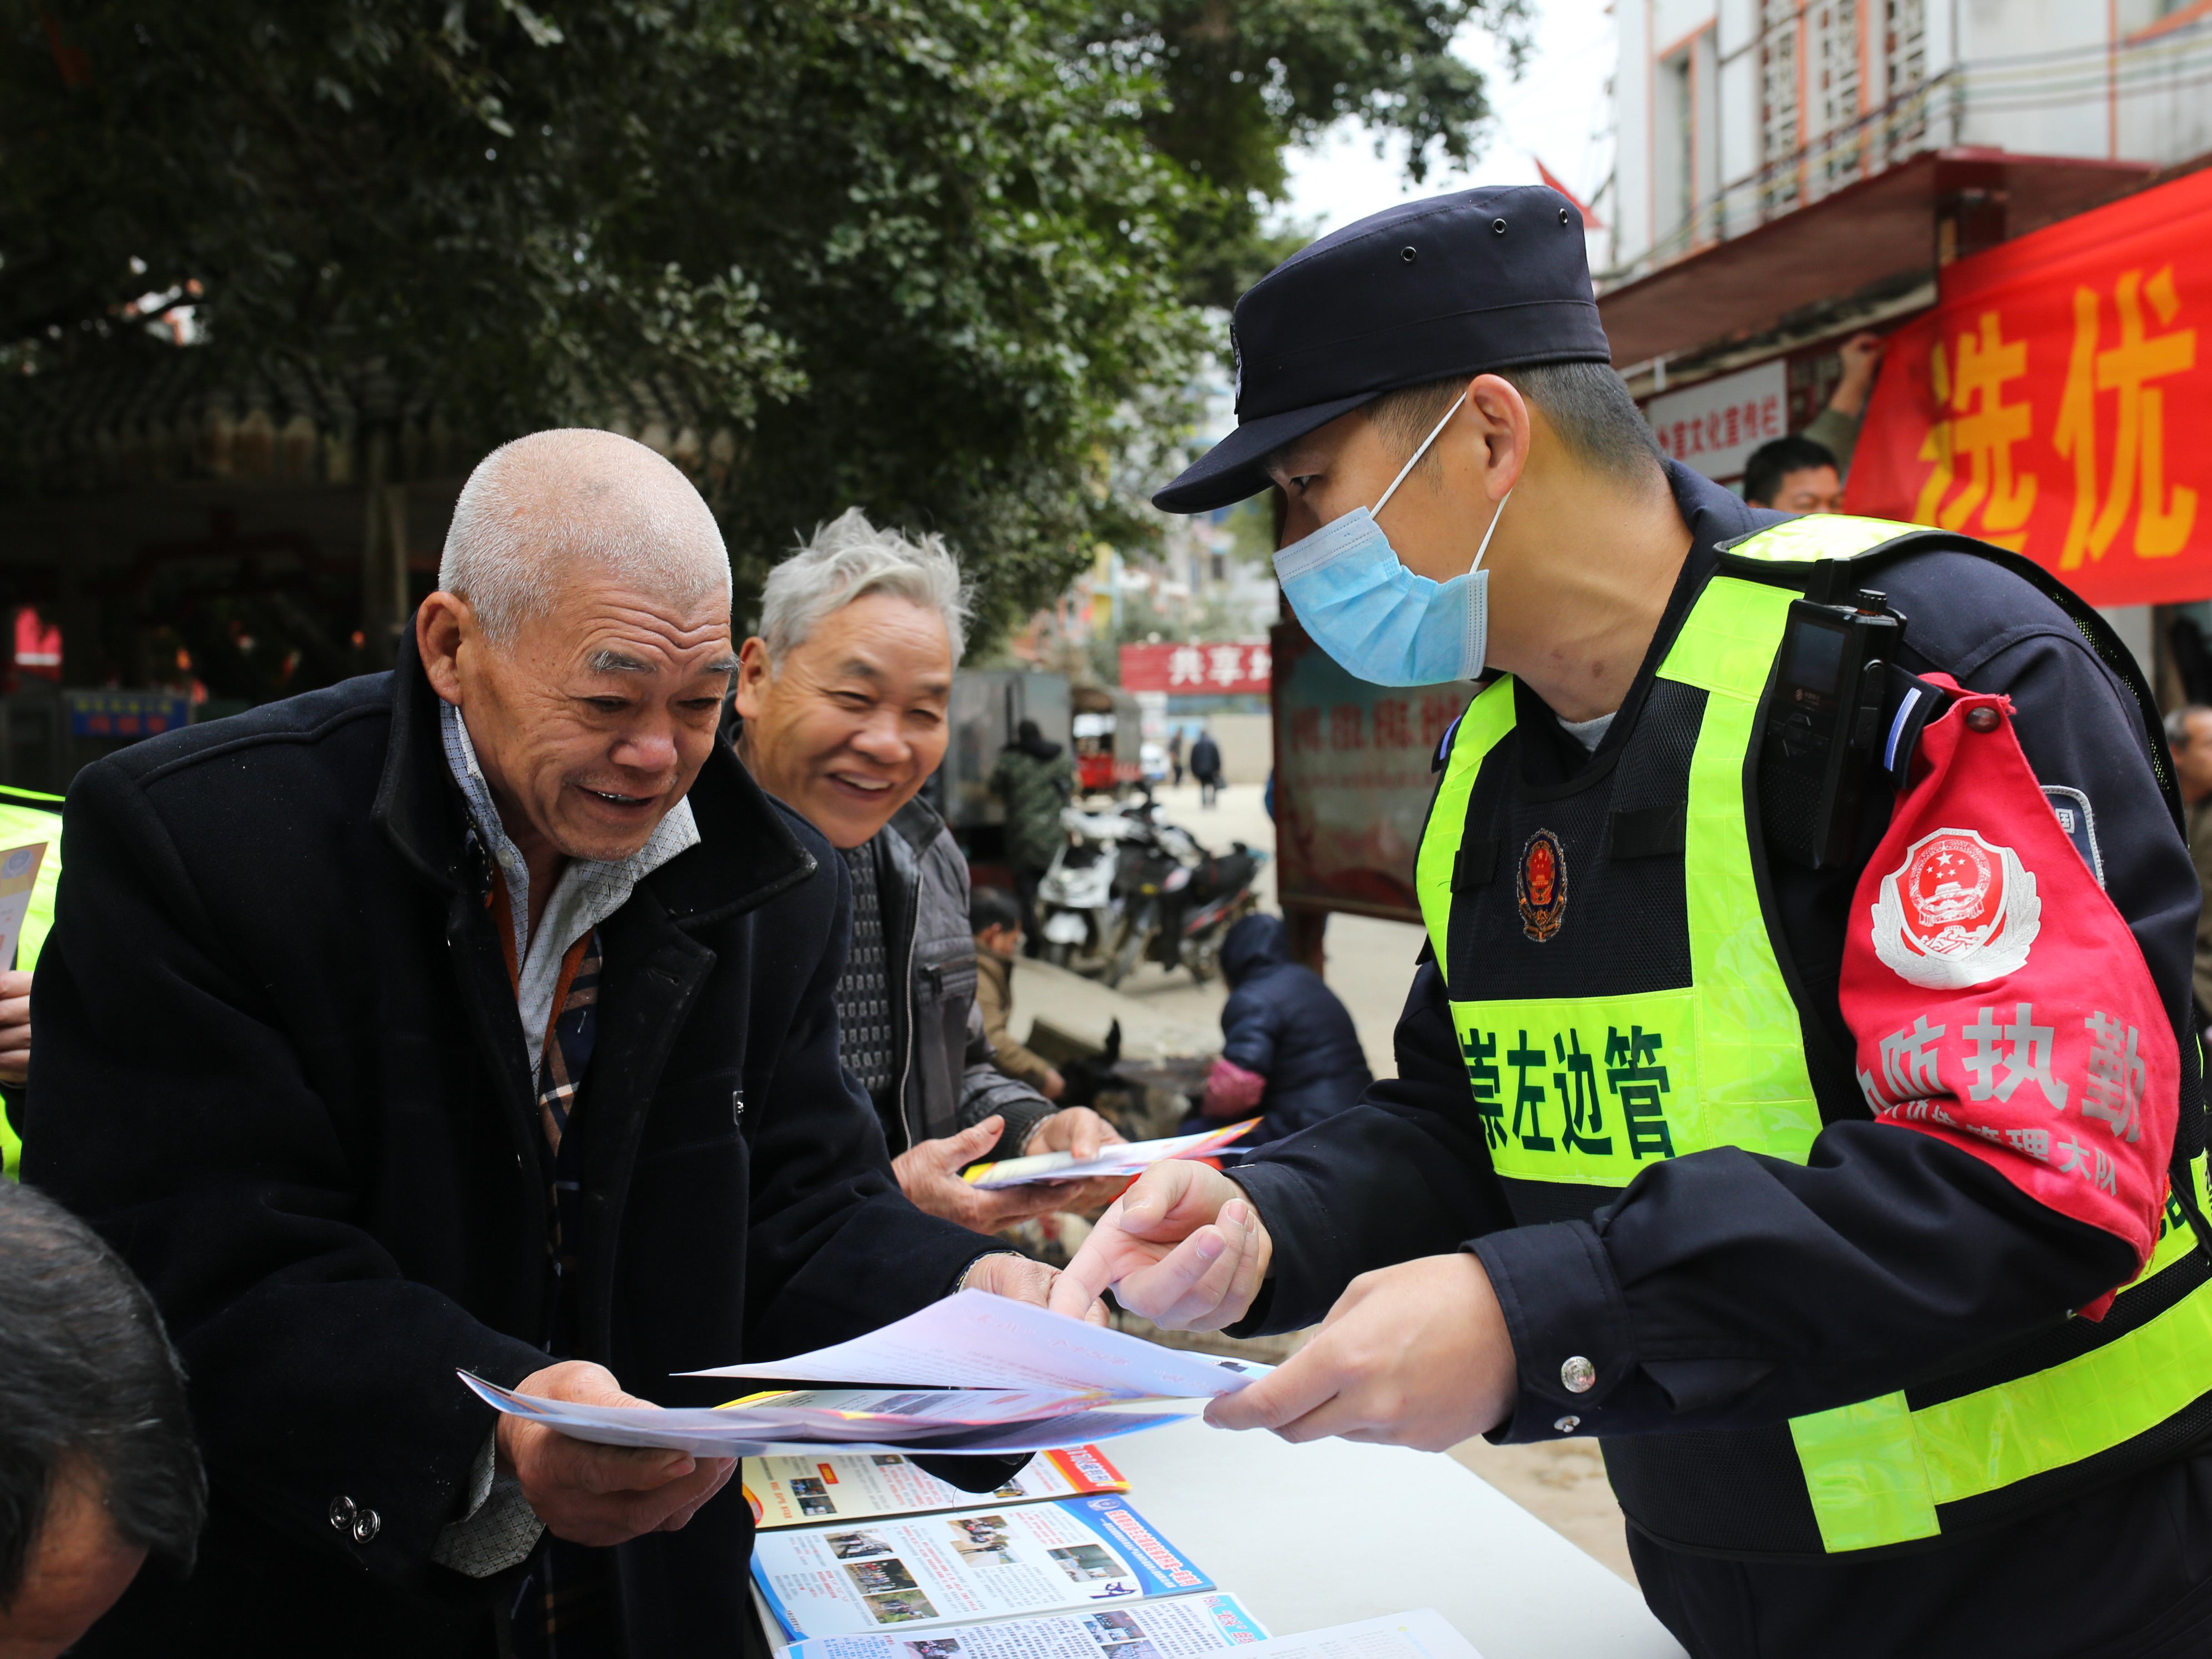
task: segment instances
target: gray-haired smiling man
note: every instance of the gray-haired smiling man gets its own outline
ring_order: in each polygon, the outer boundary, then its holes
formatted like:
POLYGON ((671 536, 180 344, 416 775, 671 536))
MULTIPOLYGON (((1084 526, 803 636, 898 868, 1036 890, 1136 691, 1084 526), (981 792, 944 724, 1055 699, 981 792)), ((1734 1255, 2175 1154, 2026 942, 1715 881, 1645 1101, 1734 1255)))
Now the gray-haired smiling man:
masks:
POLYGON ((68 806, 69 872, 34 994, 40 1038, 25 1173, 100 1227, 148 1283, 182 1352, 211 1481, 210 1525, 192 1578, 142 1581, 84 1642, 84 1654, 685 1656, 744 1648, 750 1514, 724 1461, 588 1445, 489 1413, 459 1384, 457 1368, 535 1392, 603 1402, 718 1403, 728 1386, 672 1375, 857 1335, 968 1283, 1041 1302, 1051 1273, 908 1204, 892 1176, 869 1104, 840 1074, 835 1001, 850 899, 844 863, 805 820, 767 799, 714 733, 733 668, 728 564, 711 515, 682 475, 651 451, 608 433, 562 430, 518 441, 485 459, 461 493, 440 576, 394 670, 136 746, 82 773, 68 806))

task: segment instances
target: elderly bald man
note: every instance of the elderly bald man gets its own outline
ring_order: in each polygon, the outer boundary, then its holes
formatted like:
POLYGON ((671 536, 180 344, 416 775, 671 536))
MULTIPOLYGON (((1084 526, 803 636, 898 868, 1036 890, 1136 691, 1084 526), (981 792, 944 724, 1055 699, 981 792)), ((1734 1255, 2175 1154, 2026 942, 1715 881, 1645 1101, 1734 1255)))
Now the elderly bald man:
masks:
POLYGON ((1041 1301, 1050 1272, 913 1207, 897 1190, 869 1103, 840 1073, 835 1000, 850 904, 844 863, 805 820, 767 799, 714 733, 734 666, 726 556, 705 504, 666 461, 613 434, 563 430, 510 443, 480 465, 459 496, 439 578, 393 670, 138 744, 85 770, 66 808, 67 872, 33 997, 39 1033, 25 1174, 91 1220, 147 1282, 182 1352, 211 1482, 210 1525, 192 1578, 143 1580, 85 1640, 84 1654, 690 1656, 744 1646, 750 1516, 726 1460, 587 1445, 488 1412, 455 1378, 458 1369, 540 1394, 605 1402, 718 1403, 730 1385, 672 1374, 843 1340, 970 1283, 1041 1301))

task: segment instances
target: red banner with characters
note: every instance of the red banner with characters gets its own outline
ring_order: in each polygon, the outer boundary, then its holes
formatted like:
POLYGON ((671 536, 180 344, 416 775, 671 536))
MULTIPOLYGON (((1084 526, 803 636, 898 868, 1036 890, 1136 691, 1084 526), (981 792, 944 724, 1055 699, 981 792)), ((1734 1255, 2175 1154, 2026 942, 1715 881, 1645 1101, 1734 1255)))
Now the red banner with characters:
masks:
POLYGON ((2212 350, 2199 352, 2199 326, 2212 319, 2212 171, 2205 171, 2061 222, 1945 268, 1936 308, 1892 335, 1848 482, 1848 511, 1958 530, 2022 553, 2057 574, 2092 604, 2115 605, 2212 599, 2212 350))
POLYGON ((1121 645, 1118 651, 1122 689, 1131 691, 1155 691, 1179 695, 1268 694, 1272 687, 1273 667, 1270 645, 1265 641, 1121 645))

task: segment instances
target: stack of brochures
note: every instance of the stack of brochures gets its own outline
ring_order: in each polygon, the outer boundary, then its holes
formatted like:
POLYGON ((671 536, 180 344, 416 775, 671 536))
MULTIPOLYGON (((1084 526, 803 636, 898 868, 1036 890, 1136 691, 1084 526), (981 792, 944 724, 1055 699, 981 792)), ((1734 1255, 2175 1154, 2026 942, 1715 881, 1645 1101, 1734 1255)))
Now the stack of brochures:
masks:
POLYGON ((1122 1498, 1129 1485, 1097 1445, 1065 1448, 1036 1459, 998 1490, 981 1496, 949 1486, 898 1455, 746 1459, 741 1480, 758 1530, 751 1564, 757 1601, 783 1659, 1193 1659, 1236 1647, 1260 1659, 1480 1659, 1439 1614, 1425 1610, 1298 1637, 1273 1638, 1236 1595, 1218 1589, 1206 1572, 1122 1498))
POLYGON ((1443 1619, 1426 1610, 1301 1636, 1276 1638, 1124 1497, 1129 1486, 1096 1442, 1183 1419, 1267 1373, 1265 1364, 1175 1350, 996 1296, 966 1291, 861 1338, 780 1361, 738 1364, 689 1375, 863 1386, 789 1389, 749 1395, 720 1407, 597 1407, 520 1394, 463 1373, 465 1382, 496 1409, 586 1440, 744 1458, 743 1488, 758 1528, 751 1569, 756 1595, 784 1659, 1194 1659, 1233 1647, 1270 1659, 1480 1659, 1443 1619), (909 1460, 922 1454, 1043 1451, 995 1491, 979 1496, 937 1480, 909 1460))

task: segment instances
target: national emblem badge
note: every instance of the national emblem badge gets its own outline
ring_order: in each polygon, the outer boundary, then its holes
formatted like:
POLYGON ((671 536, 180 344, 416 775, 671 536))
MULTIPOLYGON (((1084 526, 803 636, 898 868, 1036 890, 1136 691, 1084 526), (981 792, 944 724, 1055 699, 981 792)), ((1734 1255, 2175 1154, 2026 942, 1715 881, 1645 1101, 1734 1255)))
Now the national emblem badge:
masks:
POLYGON ((1567 897, 1568 873, 1562 845, 1557 835, 1547 829, 1539 829, 1528 839, 1516 868, 1516 893, 1524 935, 1534 942, 1547 942, 1559 931, 1567 897))
POLYGON ((1946 827, 1921 838, 1907 848, 1903 865, 1883 878, 1871 912, 1873 945, 1880 960, 1908 982, 1928 989, 1959 989, 1991 982, 2024 967, 2041 923, 2036 879, 2011 848, 1991 844, 1974 831, 1946 827))

